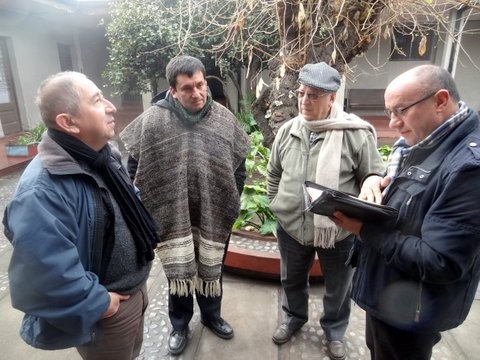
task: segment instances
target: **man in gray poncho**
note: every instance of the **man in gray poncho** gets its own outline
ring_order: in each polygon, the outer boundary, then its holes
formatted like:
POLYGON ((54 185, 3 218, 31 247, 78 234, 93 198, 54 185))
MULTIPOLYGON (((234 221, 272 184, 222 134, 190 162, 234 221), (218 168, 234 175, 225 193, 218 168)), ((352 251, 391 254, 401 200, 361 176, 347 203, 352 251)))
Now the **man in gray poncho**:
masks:
POLYGON ((221 316, 222 282, 222 269, 232 226, 239 212, 241 191, 246 176, 244 162, 249 142, 248 136, 230 111, 213 101, 207 86, 205 69, 200 60, 189 56, 180 56, 171 60, 165 70, 170 87, 164 98, 158 101, 126 127, 120 136, 129 151, 131 168, 135 170, 135 183, 141 189, 143 201, 160 225, 160 243, 157 250, 169 283, 169 315, 172 327, 168 345, 171 354, 176 355, 182 353, 187 343, 188 325, 194 312, 193 297, 195 293, 201 313, 201 321, 219 337, 227 339, 233 338, 233 329, 221 316))

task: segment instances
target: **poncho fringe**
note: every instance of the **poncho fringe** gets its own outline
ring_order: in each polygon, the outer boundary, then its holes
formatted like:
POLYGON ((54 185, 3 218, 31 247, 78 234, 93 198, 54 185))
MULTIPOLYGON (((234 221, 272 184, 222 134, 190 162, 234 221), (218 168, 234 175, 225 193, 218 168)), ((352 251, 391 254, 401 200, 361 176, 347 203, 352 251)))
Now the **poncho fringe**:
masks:
POLYGON ((200 294, 206 297, 217 297, 221 295, 221 288, 219 280, 205 281, 197 277, 193 279, 173 279, 169 280, 169 286, 171 295, 184 296, 193 294, 195 290, 200 294))

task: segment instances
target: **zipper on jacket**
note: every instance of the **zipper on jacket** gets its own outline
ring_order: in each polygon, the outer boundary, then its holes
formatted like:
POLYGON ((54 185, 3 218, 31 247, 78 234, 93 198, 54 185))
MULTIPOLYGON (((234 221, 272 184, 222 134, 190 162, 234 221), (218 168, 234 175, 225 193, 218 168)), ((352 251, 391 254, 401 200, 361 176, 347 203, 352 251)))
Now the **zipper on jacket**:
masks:
POLYGON ((416 307, 415 311, 414 322, 418 323, 420 321, 421 305, 421 297, 423 289, 423 281, 421 281, 419 285, 419 290, 417 294, 417 298, 416 307))
POLYGON ((407 199, 406 205, 409 206, 410 205, 413 198, 413 197, 411 194, 408 200, 407 199))

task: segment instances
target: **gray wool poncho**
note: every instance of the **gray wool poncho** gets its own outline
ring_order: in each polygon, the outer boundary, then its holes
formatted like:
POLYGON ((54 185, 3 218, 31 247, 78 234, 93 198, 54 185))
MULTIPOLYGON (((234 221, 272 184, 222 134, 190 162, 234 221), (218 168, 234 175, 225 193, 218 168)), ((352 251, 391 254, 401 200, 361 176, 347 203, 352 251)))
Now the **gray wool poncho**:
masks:
POLYGON ((234 175, 235 171, 244 160, 248 150, 249 138, 233 114, 221 105, 213 102, 210 110, 197 124, 190 124, 180 118, 167 101, 163 100, 150 108, 140 115, 121 132, 120 136, 131 156, 138 161, 135 183, 140 190, 143 202, 159 225, 159 235, 160 241, 157 250, 169 283, 170 293, 184 297, 197 291, 206 296, 219 296, 221 291, 219 282, 226 245, 232 226, 239 213, 240 201, 234 175))

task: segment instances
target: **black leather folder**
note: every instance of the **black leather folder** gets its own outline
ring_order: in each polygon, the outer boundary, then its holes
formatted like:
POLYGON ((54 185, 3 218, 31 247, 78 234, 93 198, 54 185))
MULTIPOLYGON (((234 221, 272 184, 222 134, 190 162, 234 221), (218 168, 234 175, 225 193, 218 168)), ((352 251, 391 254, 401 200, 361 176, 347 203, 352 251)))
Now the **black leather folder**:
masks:
POLYGON ((397 210, 391 207, 376 204, 365 201, 347 193, 336 190, 308 181, 306 181, 303 186, 307 210, 320 215, 331 216, 334 211, 339 211, 350 217, 363 221, 385 220, 394 219, 397 215, 397 210))

